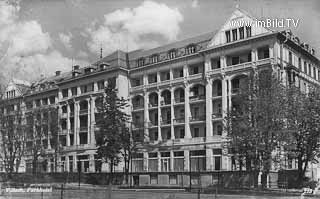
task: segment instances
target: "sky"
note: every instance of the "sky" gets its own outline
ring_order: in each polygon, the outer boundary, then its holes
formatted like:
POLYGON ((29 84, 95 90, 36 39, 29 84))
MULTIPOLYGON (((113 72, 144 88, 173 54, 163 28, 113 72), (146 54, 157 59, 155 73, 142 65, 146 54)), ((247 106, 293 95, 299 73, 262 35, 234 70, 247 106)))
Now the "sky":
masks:
POLYGON ((297 0, 183 0, 8 0, 10 1, 0 0, 0 82, 14 78, 32 81, 38 79, 41 75, 50 76, 57 70, 70 71, 73 64, 85 66, 96 61, 100 55, 100 48, 102 47, 104 56, 118 49, 126 51, 138 49, 146 49, 216 30, 222 26, 236 8, 236 5, 257 18, 284 19, 288 17, 300 21, 297 27, 291 27, 292 32, 303 41, 308 43, 316 49, 317 57, 320 57, 320 0, 314 0, 301 1, 297 0))

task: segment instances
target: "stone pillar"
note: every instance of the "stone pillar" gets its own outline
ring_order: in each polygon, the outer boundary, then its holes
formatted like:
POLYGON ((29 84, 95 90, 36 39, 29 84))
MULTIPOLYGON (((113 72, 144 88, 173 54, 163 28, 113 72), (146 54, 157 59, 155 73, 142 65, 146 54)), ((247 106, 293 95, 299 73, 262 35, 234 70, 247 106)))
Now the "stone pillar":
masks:
POLYGON ((184 65, 183 68, 184 77, 188 77, 189 76, 188 65, 184 65))
POLYGON ((93 91, 98 91, 98 83, 96 82, 92 83, 94 84, 93 87, 93 91))
POLYGON ((274 45, 270 45, 269 48, 269 57, 272 58, 274 57, 274 45))
POLYGON ((223 68, 227 67, 226 57, 223 55, 221 56, 220 57, 220 64, 221 68, 223 68))
POLYGON ((68 102, 67 107, 67 131, 66 142, 66 146, 70 146, 70 136, 71 132, 69 131, 71 131, 70 116, 70 105, 68 102))
POLYGON ((143 152, 143 169, 144 171, 148 171, 148 152, 143 152))
POLYGON ((90 144, 91 143, 91 139, 90 135, 91 137, 90 131, 91 133, 91 113, 90 115, 91 111, 91 101, 90 103, 91 98, 87 99, 88 108, 87 113, 87 144, 90 144))
POLYGON ((82 93, 81 94, 81 89, 79 85, 77 88, 77 95, 81 95, 82 93))
POLYGON ((158 114, 158 141, 161 141, 162 140, 161 127, 161 118, 162 120, 161 115, 161 110, 160 106, 161 100, 161 93, 162 92, 158 91, 158 108, 157 106, 158 114))
POLYGON ((158 162, 158 170, 160 173, 161 169, 161 154, 158 150, 157 154, 158 162))
MULTIPOLYGON (((227 125, 226 124, 226 120, 225 119, 228 113, 228 93, 227 82, 228 80, 225 76, 222 80, 222 112, 223 124, 224 122, 223 126, 227 125)), ((223 135, 227 135, 227 133, 224 129, 223 134, 223 135)))
POLYGON ((79 101, 76 101, 74 104, 75 108, 74 106, 74 119, 75 117, 74 126, 75 124, 74 131, 74 145, 79 145, 79 131, 80 125, 79 110, 79 101))
POLYGON ((189 97, 190 85, 187 83, 185 83, 185 93, 184 91, 185 95, 185 138, 191 138, 191 134, 189 122, 190 117, 191 113, 190 112, 189 97))
POLYGON ((189 150, 184 150, 184 171, 190 171, 190 154, 189 150))
POLYGON ((96 98, 95 97, 91 97, 90 115, 91 119, 90 130, 90 143, 88 144, 92 144, 90 145, 95 146, 96 142, 95 137, 95 123, 96 125, 95 120, 95 102, 96 98))
POLYGON ((212 171, 213 169, 213 165, 214 167, 213 162, 213 156, 212 149, 206 149, 206 171, 212 171))
POLYGON ((145 91, 144 94, 144 137, 145 135, 144 139, 147 143, 150 139, 149 136, 149 128, 148 130, 150 120, 149 117, 149 112, 148 108, 149 104, 149 92, 145 91))
POLYGON ((232 108, 232 82, 231 78, 228 78, 228 97, 229 95, 228 102, 228 106, 229 112, 232 108))
POLYGON ((211 81, 208 76, 206 79, 206 137, 211 137, 213 136, 212 123, 212 81, 211 81))
POLYGON ((95 165, 94 154, 89 154, 89 172, 95 172, 95 165))
POLYGON ((170 170, 171 172, 174 171, 174 154, 173 150, 170 150, 170 170))
POLYGON ((174 90, 175 89, 171 88, 171 106, 170 104, 171 110, 171 140, 174 140, 175 139, 174 128, 174 90))
POLYGON ((253 48, 251 52, 251 58, 252 62, 257 61, 258 60, 258 56, 257 49, 255 48, 253 48))
POLYGON ((69 157, 67 154, 65 157, 65 168, 66 166, 65 170, 66 172, 70 172, 69 168, 70 170, 69 161, 69 157))
POLYGON ((77 156, 75 155, 73 155, 73 170, 74 172, 78 171, 77 164, 77 156))

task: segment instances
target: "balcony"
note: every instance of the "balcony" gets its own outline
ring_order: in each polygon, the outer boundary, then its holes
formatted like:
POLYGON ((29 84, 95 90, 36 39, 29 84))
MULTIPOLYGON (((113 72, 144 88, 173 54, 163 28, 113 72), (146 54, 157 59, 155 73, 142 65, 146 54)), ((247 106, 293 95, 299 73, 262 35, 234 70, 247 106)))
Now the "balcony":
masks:
POLYGON ((198 116, 194 116, 190 117, 190 122, 205 121, 206 120, 206 116, 205 115, 202 115, 198 116))
POLYGON ((144 104, 142 103, 140 104, 133 104, 133 109, 134 111, 144 109, 144 104))
POLYGON ((157 127, 158 126, 158 122, 156 122, 152 121, 148 123, 149 128, 157 127))
POLYGON ((88 109, 83 109, 79 111, 80 116, 81 115, 88 114, 88 109))
POLYGON ((212 115, 212 119, 221 119, 222 117, 222 113, 213 113, 212 115))
POLYGON ((171 103, 171 101, 169 100, 163 100, 160 102, 161 106, 164 106, 172 104, 171 103))
POLYGON ((88 130, 88 126, 84 126, 80 127, 80 132, 87 132, 88 130))
POLYGON ((156 103, 149 103, 149 108, 154 108, 158 107, 158 104, 156 103))
POLYGON ((167 120, 169 119, 165 120, 161 120, 161 124, 162 126, 169 125, 171 124, 171 120, 167 120))
POLYGON ((139 129, 143 129, 144 127, 144 123, 142 122, 135 122, 133 123, 132 124, 132 129, 134 130, 139 129))
POLYGON ((194 101, 205 100, 205 95, 193 95, 195 96, 191 96, 189 97, 190 101, 194 101))
POLYGON ((176 98, 175 101, 176 104, 183 103, 185 102, 185 98, 176 98))
POLYGON ((185 118, 176 118, 172 121, 174 121, 174 124, 183 124, 185 122, 185 118))

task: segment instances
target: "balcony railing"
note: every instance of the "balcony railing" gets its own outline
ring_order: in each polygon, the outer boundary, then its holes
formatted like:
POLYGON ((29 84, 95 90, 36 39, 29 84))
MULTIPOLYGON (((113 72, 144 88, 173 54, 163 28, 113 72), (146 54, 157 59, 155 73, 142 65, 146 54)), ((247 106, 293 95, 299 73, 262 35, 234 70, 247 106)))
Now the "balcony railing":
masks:
POLYGON ((162 106, 165 105, 170 105, 171 103, 171 101, 169 100, 163 100, 160 102, 162 106))
POLYGON ((88 131, 88 126, 84 126, 80 127, 80 132, 83 132, 88 131))
POLYGON ((149 127, 153 127, 158 126, 158 122, 154 122, 152 121, 148 123, 148 125, 149 127))
POLYGON ((175 101, 175 103, 181 103, 185 102, 185 98, 176 98, 175 101))
POLYGON ((193 121, 205 121, 206 117, 205 115, 201 115, 199 116, 194 116, 190 117, 190 121, 192 122, 193 121))
POLYGON ((185 122, 185 118, 175 118, 174 121, 175 124, 184 123, 185 122))
POLYGON ((138 104, 133 104, 133 110, 142 109, 144 108, 144 104, 142 103, 138 104))
POLYGON ((79 111, 81 115, 82 114, 87 114, 88 113, 88 109, 83 109, 79 111))
POLYGON ((189 97, 190 101, 204 100, 205 99, 205 95, 193 95, 195 96, 191 96, 189 97))
POLYGON ((213 113, 212 115, 212 119, 221 118, 222 118, 222 113, 213 113))
POLYGON ((156 103, 149 103, 149 108, 156 107, 159 105, 156 103))
POLYGON ((171 124, 171 120, 162 120, 161 123, 161 125, 166 125, 171 124))

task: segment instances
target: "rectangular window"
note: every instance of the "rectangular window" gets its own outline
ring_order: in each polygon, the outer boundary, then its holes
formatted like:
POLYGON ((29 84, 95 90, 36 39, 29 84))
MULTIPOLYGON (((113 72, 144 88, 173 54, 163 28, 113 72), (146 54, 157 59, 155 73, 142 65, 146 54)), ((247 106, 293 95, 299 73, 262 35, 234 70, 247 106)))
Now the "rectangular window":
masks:
POLYGON ((291 64, 293 64, 293 59, 292 61, 293 55, 292 57, 292 52, 289 52, 289 61, 288 59, 289 64, 293 65, 291 64))
POLYGON ((63 89, 62 92, 62 96, 63 98, 67 98, 68 96, 68 89, 63 89))
POLYGON ((104 85, 104 80, 101 80, 97 82, 98 88, 98 90, 103 90, 105 86, 104 85))
POLYGON ((232 42, 231 41, 230 31, 226 31, 225 33, 226 39, 227 44, 228 42, 232 42))
POLYGON ((71 90, 72 96, 76 96, 77 94, 77 87, 72 87, 71 90))
POLYGON ((304 73, 308 74, 307 73, 307 64, 305 60, 304 62, 304 73))
POLYGON ((299 56, 298 61, 298 66, 301 71, 302 69, 301 62, 301 58, 299 56))
POLYGON ((308 67, 308 75, 312 76, 311 75, 311 64, 309 62, 308 67))

